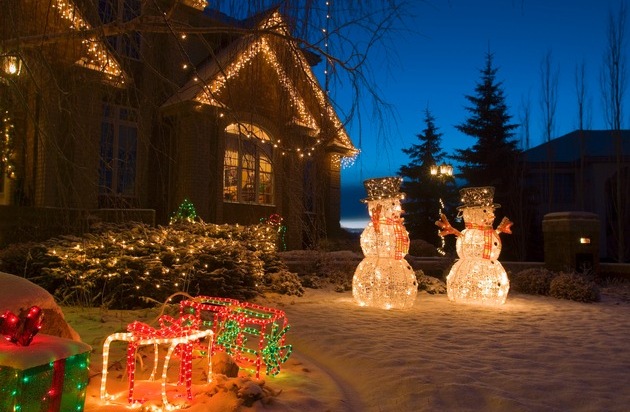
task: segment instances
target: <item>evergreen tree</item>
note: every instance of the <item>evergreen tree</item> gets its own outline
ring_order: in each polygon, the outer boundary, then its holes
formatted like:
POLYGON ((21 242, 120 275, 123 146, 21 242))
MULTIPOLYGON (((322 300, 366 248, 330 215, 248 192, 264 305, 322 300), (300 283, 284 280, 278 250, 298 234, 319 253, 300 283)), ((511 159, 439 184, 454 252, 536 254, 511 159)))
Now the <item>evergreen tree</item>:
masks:
POLYGON ((441 246, 441 240, 434 222, 439 219, 440 199, 444 200, 446 204, 452 204, 454 196, 454 180, 452 176, 438 175, 431 175, 431 166, 438 166, 442 164, 446 155, 441 146, 441 134, 435 124, 435 119, 427 107, 424 121, 426 126, 422 133, 416 135, 420 142, 402 150, 410 159, 410 163, 401 167, 398 174, 403 178, 402 191, 407 195, 403 205, 404 211, 405 225, 412 239, 422 239, 436 246, 441 246))
POLYGON ((455 126, 458 130, 476 139, 475 144, 470 148, 456 150, 456 154, 452 157, 460 163, 461 176, 467 181, 466 186, 495 186, 495 201, 503 205, 506 215, 515 207, 513 200, 518 184, 517 162, 520 152, 513 132, 519 125, 510 123, 512 116, 508 113, 501 81, 496 81, 496 74, 498 69, 493 66, 493 55, 489 52, 486 56, 486 67, 480 71, 482 80, 476 85, 475 95, 464 96, 472 104, 465 109, 470 113, 470 117, 462 124, 455 126))

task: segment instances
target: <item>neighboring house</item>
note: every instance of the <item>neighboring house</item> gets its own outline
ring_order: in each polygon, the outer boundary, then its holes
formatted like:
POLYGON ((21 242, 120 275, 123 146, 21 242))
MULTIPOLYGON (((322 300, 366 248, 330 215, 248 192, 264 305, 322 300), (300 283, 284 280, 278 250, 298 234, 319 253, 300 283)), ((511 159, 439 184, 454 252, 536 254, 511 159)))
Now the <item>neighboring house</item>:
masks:
POLYGON ((617 246, 619 227, 625 242, 625 260, 630 259, 630 169, 630 130, 622 130, 616 134, 609 130, 578 130, 525 151, 521 154, 525 164, 525 182, 530 194, 529 204, 532 208, 533 220, 539 227, 545 213, 554 212, 577 211, 596 213, 600 222, 600 259, 616 261, 618 254, 617 246), (616 204, 620 201, 621 208, 616 204))
POLYGON ((355 155, 357 151, 313 73, 311 64, 319 58, 302 50, 288 39, 287 24, 275 9, 241 22, 207 10, 205 0, 143 2, 139 0, 49 1, 23 0, 9 3, 11 12, 3 12, 0 45, 0 59, 18 55, 22 66, 19 75, 5 71, 0 86, 6 97, 0 101, 13 115, 12 158, 13 178, 3 182, 0 204, 85 211, 100 217, 103 211, 115 210, 118 216, 133 216, 132 212, 155 211, 155 222, 163 225, 186 197, 193 203, 200 218, 207 222, 252 224, 278 213, 284 220, 287 248, 307 247, 340 228, 340 168, 343 158, 355 155))

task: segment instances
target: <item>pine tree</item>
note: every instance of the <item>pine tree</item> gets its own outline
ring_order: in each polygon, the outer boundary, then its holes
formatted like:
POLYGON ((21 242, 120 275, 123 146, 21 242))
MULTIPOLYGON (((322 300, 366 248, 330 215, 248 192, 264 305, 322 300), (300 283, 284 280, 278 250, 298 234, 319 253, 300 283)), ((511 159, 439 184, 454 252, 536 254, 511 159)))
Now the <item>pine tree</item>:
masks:
POLYGON ((496 74, 498 69, 493 66, 493 54, 489 52, 486 56, 486 67, 480 71, 482 80, 476 85, 475 95, 464 96, 472 104, 465 109, 472 115, 463 123, 455 127, 460 131, 478 140, 471 148, 463 149, 457 149, 453 158, 460 163, 461 176, 466 180, 468 186, 495 186, 495 201, 505 206, 512 205, 512 200, 517 184, 517 161, 520 151, 513 131, 519 125, 510 123, 512 117, 508 111, 502 86, 502 82, 496 81, 496 74))
POLYGON ((431 166, 437 166, 443 163, 446 154, 441 147, 441 134, 435 124, 435 119, 427 107, 424 121, 426 126, 422 133, 416 134, 421 144, 414 144, 410 147, 402 150, 410 159, 410 163, 401 167, 398 174, 403 178, 402 191, 407 195, 403 205, 404 211, 405 225, 412 239, 422 239, 436 246, 441 246, 441 240, 438 235, 434 222, 439 219, 440 199, 444 200, 447 204, 452 203, 454 188, 454 180, 452 176, 431 176, 431 166))

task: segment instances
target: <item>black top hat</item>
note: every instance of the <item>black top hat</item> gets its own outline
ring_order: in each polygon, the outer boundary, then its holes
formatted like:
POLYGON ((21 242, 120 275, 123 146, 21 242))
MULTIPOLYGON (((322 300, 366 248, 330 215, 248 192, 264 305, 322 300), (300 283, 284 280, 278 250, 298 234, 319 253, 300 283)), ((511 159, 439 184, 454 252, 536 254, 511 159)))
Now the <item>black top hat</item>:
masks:
POLYGON ((493 203, 493 199, 495 188, 491 186, 484 187, 477 187, 463 188, 459 191, 460 193, 462 205, 458 206, 457 209, 460 210, 470 207, 488 207, 499 208, 502 206, 497 203, 493 203))
POLYGON ((379 200, 393 198, 397 198, 401 199, 405 197, 404 193, 400 192, 400 187, 403 179, 400 177, 385 177, 381 178, 376 178, 365 180, 364 184, 368 197, 360 200, 364 203, 368 202, 366 201, 379 200))

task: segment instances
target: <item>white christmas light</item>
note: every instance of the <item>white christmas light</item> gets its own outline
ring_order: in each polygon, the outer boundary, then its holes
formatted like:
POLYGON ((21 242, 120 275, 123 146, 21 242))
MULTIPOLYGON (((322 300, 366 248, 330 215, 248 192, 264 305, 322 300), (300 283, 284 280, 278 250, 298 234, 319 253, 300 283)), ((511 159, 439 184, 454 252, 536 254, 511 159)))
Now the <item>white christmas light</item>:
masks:
POLYGON ((447 278, 447 292, 449 300, 461 303, 474 303, 490 305, 499 305, 505 303, 509 289, 509 282, 506 271, 498 260, 501 249, 500 233, 511 233, 510 227, 512 223, 506 217, 502 220, 496 230, 491 227, 495 217, 494 210, 501 206, 493 203, 494 187, 473 187, 460 190, 461 198, 463 205, 457 208, 462 212, 466 228, 460 232, 453 228, 443 214, 440 221, 435 223, 441 228, 440 236, 452 234, 457 236, 456 249, 459 258, 452 267, 447 278))
POLYGON ((367 203, 371 220, 361 235, 360 242, 365 257, 359 264, 354 274, 353 281, 353 297, 360 306, 368 306, 389 309, 402 309, 411 307, 415 301, 417 293, 417 280, 411 267, 404 258, 409 249, 409 238, 408 233, 404 227, 401 215, 402 209, 400 201, 405 195, 397 191, 403 179, 396 177, 368 179, 364 183, 369 197, 363 200, 367 203))

